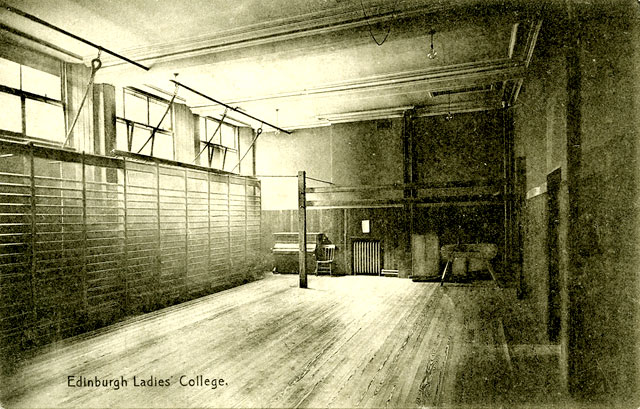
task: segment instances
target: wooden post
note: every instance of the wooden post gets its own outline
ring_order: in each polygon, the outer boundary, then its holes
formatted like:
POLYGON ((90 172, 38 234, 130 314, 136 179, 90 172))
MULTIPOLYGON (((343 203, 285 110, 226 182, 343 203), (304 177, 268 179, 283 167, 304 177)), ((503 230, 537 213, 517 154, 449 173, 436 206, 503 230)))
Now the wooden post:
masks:
POLYGON ((162 286, 160 285, 162 273, 162 238, 161 215, 160 173, 159 163, 156 163, 155 170, 156 168, 156 185, 157 225, 157 242, 156 265, 156 271, 154 275, 154 296, 158 297, 158 300, 162 299, 163 291, 162 286))
POLYGON ((37 224, 37 217, 36 198, 35 165, 34 149, 32 141, 29 145, 30 175, 30 200, 31 230, 30 245, 31 249, 30 254, 30 268, 31 272, 30 279, 30 288, 31 292, 30 296, 32 311, 32 318, 35 324, 37 317, 37 304, 36 295, 37 291, 36 286, 37 258, 36 246, 37 232, 36 226, 37 224))
POLYGON ((189 194, 188 181, 189 174, 186 168, 184 172, 185 182, 184 189, 185 197, 185 271, 183 277, 183 282, 184 286, 183 288, 185 299, 189 294, 189 280, 188 276, 189 266, 189 212, 188 208, 189 204, 188 198, 189 194))
POLYGON ((87 201, 87 187, 85 157, 85 152, 82 150, 81 163, 82 203, 82 246, 81 250, 82 258, 81 276, 82 286, 82 296, 83 308, 86 315, 85 319, 88 319, 89 312, 88 295, 87 270, 86 266, 87 262, 87 255, 88 251, 87 246, 88 233, 87 201))
POLYGON ((246 263, 248 254, 248 191, 247 180, 245 177, 244 182, 244 257, 246 263))
POLYGON ((349 276, 353 274, 351 261, 351 248, 348 242, 348 209, 344 207, 343 212, 343 243, 344 251, 343 249, 345 270, 349 276))
POLYGON ((123 219, 124 244, 123 249, 123 269, 124 273, 123 282, 124 289, 123 300, 123 310, 128 313, 129 311, 129 284, 128 280, 130 272, 129 269, 129 258, 128 251, 129 237, 127 224, 128 220, 128 211, 127 188, 127 159, 123 157, 123 167, 122 171, 123 177, 123 208, 124 212, 123 219))
POLYGON ((211 214, 211 172, 207 172, 207 216, 208 224, 207 229, 208 227, 207 234, 207 271, 206 276, 210 277, 212 272, 211 265, 211 214))
POLYGON ((231 232, 231 201, 230 196, 231 184, 230 177, 231 176, 227 175, 227 204, 226 208, 227 216, 227 253, 228 251, 227 258, 227 275, 230 275, 232 272, 232 261, 231 232))
POLYGON ((306 275, 307 268, 306 249, 307 245, 306 234, 306 222, 307 224, 306 215, 306 171, 298 171, 298 220, 299 242, 299 266, 300 288, 307 288, 307 273, 306 275))
POLYGON ((412 109, 405 112, 403 116, 403 128, 402 132, 403 142, 403 181, 405 185, 403 192, 404 205, 403 206, 403 224, 405 228, 404 243, 404 255, 402 265, 405 268, 399 268, 399 277, 413 276, 412 236, 414 225, 414 204, 412 199, 416 196, 412 183, 417 179, 416 171, 417 167, 417 159, 414 154, 416 141, 413 135, 414 131, 413 126, 415 111, 412 109))
POLYGON ((584 355, 584 347, 589 341, 585 336, 586 315, 583 308, 583 300, 585 288, 581 281, 584 273, 581 268, 582 256, 580 246, 582 234, 580 212, 580 191, 582 160, 582 71, 583 58, 581 33, 584 29, 574 11, 569 10, 570 20, 568 29, 569 37, 566 59, 567 90, 566 121, 568 205, 568 230, 567 234, 568 252, 568 271, 562 278, 561 290, 562 314, 561 332, 560 375, 561 386, 566 387, 573 396, 582 396, 584 381, 589 379, 589 373, 586 369, 593 364, 584 355))

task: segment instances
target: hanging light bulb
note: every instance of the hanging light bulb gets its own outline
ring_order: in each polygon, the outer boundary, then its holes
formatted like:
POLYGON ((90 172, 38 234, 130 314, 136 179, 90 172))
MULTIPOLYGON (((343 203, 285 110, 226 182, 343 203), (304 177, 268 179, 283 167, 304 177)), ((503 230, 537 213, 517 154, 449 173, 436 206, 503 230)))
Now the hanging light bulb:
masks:
POLYGON ((435 30, 434 31, 433 29, 429 32, 431 41, 430 48, 430 52, 426 55, 430 58, 428 59, 435 59, 437 56, 437 51, 435 51, 434 46, 433 37, 434 39, 435 30))

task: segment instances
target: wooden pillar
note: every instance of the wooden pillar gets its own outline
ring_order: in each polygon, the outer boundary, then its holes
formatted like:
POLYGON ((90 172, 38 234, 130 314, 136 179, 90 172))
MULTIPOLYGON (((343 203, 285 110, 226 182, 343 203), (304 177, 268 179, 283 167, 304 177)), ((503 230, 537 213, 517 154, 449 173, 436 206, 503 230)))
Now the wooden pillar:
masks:
POLYGON ((306 234, 307 227, 306 212, 306 171, 298 171, 298 221, 299 243, 299 266, 300 288, 307 288, 307 266, 306 249, 307 245, 306 234))
POLYGON ((184 188, 185 198, 185 271, 183 277, 183 289, 184 293, 183 295, 186 299, 189 295, 189 280, 188 276, 189 266, 189 210, 189 203, 188 198, 189 194, 188 181, 189 174, 186 168, 184 172, 185 182, 184 188))
POLYGON ((227 264, 228 268, 227 270, 227 274, 231 274, 232 266, 232 257, 231 252, 232 254, 231 241, 231 200, 230 196, 231 184, 230 177, 228 174, 227 179, 227 204, 226 208, 227 214, 227 264))
POLYGON ((585 290, 581 275, 581 268, 582 263, 579 245, 581 241, 579 195, 580 177, 582 158, 582 111, 581 32, 582 28, 577 18, 569 9, 568 46, 566 52, 567 86, 567 105, 566 110, 567 126, 567 173, 569 210, 568 219, 568 226, 569 276, 562 284, 562 291, 567 293, 562 307, 568 311, 563 316, 561 340, 561 360, 560 364, 561 380, 567 387, 572 395, 579 396, 583 394, 582 384, 589 375, 584 369, 590 367, 592 363, 585 360, 582 350, 589 341, 584 335, 584 315, 582 307, 582 300, 585 290))
POLYGON ((518 285, 517 290, 517 295, 518 299, 524 299, 527 292, 525 279, 523 274, 524 252, 524 231, 523 227, 525 222, 526 190, 526 157, 517 157, 515 164, 515 186, 514 193, 515 197, 514 218, 514 232, 515 236, 513 241, 515 249, 514 262, 516 277, 518 285))
POLYGON ((207 228, 207 273, 208 278, 212 272, 211 265, 211 250, 212 252, 211 245, 211 172, 207 170, 207 219, 208 223, 207 228))
POLYGON ((156 301, 157 303, 162 297, 162 288, 160 284, 162 273, 162 243, 161 220, 161 207, 160 184, 160 168, 157 162, 155 167, 156 173, 156 185, 157 225, 157 242, 156 265, 156 271, 154 275, 154 281, 155 287, 154 296, 158 297, 156 301))
POLYGON ((36 249, 36 241, 37 231, 36 227, 37 221, 36 194, 35 169, 35 161, 33 147, 33 143, 29 142, 30 152, 29 156, 30 166, 30 216, 31 220, 30 255, 30 298, 32 310, 31 313, 33 321, 35 322, 37 318, 36 279, 37 256, 36 249))
POLYGON ((123 259, 123 269, 124 273, 123 278, 123 285, 124 289, 123 300, 123 311, 129 312, 129 285, 128 281, 129 275, 129 257, 128 253, 129 235, 127 224, 128 222, 128 210, 127 187, 127 159, 123 158, 122 180, 123 188, 123 230, 124 234, 123 259))
POLYGON ((244 257, 246 263, 248 254, 248 189, 247 180, 248 179, 244 178, 244 257))
POLYGON ((351 248, 348 242, 348 209, 344 207, 343 212, 343 238, 344 252, 343 250, 344 258, 344 265, 346 270, 349 275, 353 275, 352 265, 350 261, 351 259, 351 248))
POLYGON ((514 233, 515 226, 513 217, 514 209, 514 157, 513 140, 514 134, 513 113, 511 108, 505 108, 502 113, 503 129, 503 187, 504 221, 503 238, 503 276, 506 280, 514 271, 514 256, 515 252, 514 233))
POLYGON ((82 152, 81 161, 82 205, 82 244, 81 253, 82 263, 81 272, 82 294, 82 299, 85 316, 85 321, 88 317, 89 313, 88 294, 87 271, 86 267, 88 251, 87 247, 88 233, 87 200, 87 184, 85 158, 85 151, 82 152))
POLYGON ((415 194, 412 184, 416 178, 416 159, 414 154, 415 146, 415 139, 413 136, 413 122, 415 111, 410 109, 404 113, 403 122, 403 180, 406 186, 403 191, 403 197, 405 201, 403 208, 405 231, 405 238, 404 255, 402 264, 405 268, 399 270, 399 276, 413 275, 412 254, 412 247, 411 240, 413 231, 414 207, 412 200, 415 194))

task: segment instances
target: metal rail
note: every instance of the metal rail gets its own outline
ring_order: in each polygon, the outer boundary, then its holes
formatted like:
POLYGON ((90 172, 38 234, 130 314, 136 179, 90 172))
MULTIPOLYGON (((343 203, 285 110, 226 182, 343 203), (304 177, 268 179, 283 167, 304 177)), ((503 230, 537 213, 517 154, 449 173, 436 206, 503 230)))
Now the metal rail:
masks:
POLYGON ((171 82, 184 88, 200 96, 225 107, 231 110, 261 123, 279 131, 283 132, 287 134, 291 134, 291 131, 288 131, 276 126, 240 110, 204 94, 198 91, 175 80, 170 80, 171 82))
POLYGON ((110 50, 92 42, 65 30, 39 18, 33 15, 15 8, 4 3, 0 3, 1 7, 13 13, 40 24, 70 37, 76 40, 86 44, 120 59, 138 67, 148 71, 150 68, 110 50))

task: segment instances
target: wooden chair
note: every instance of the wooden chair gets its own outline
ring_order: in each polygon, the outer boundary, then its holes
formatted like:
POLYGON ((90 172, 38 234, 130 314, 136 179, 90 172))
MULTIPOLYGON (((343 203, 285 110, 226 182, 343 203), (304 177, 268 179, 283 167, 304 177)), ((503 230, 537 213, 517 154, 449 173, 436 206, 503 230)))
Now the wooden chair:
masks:
POLYGON ((324 245, 319 248, 317 254, 317 258, 315 274, 317 275, 322 272, 327 272, 332 276, 332 267, 334 260, 335 251, 336 245, 324 245))

